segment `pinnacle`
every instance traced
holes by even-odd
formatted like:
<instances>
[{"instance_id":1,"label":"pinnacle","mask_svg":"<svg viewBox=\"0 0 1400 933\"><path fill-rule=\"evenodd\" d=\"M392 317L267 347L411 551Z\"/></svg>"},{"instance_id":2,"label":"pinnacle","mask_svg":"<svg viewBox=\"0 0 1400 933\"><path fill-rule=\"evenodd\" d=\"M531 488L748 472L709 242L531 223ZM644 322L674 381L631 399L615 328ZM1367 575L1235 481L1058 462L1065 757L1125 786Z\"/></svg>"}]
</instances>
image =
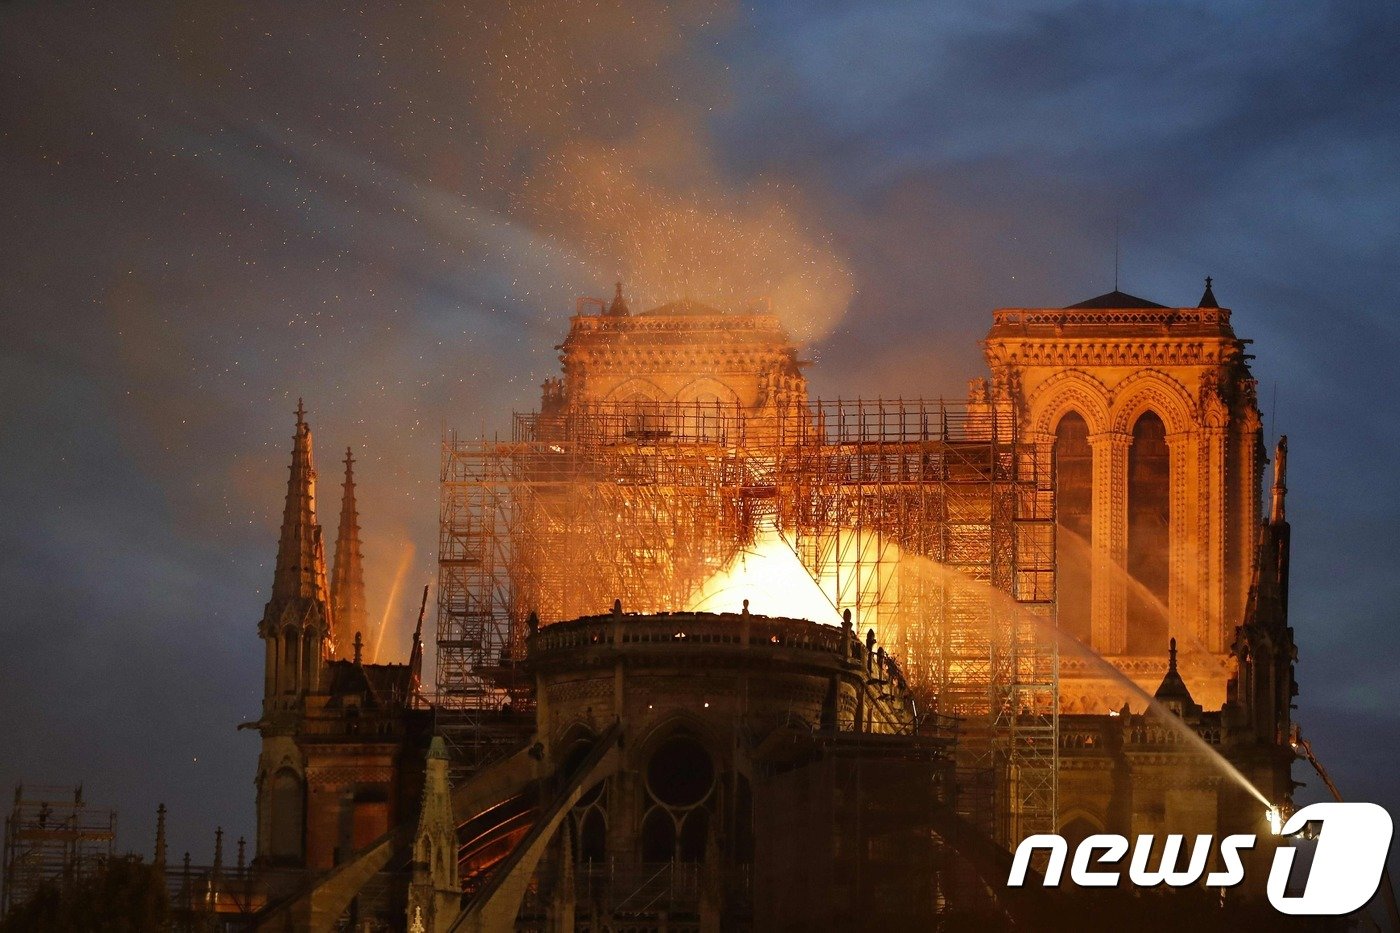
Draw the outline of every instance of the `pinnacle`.
<instances>
[{"instance_id":1,"label":"pinnacle","mask_svg":"<svg viewBox=\"0 0 1400 933\"><path fill-rule=\"evenodd\" d=\"M305 419L304 405L299 400L295 435L272 594L273 601L282 603L299 598L326 599L327 591L320 527L317 521L315 506L316 471L314 467L312 431Z\"/></svg>"},{"instance_id":2,"label":"pinnacle","mask_svg":"<svg viewBox=\"0 0 1400 933\"><path fill-rule=\"evenodd\" d=\"M330 589L335 632L336 654L343 656L345 652L344 638L349 632L367 630L367 617L363 563L353 469L354 459L352 450L347 446L344 462L345 476Z\"/></svg>"}]
</instances>

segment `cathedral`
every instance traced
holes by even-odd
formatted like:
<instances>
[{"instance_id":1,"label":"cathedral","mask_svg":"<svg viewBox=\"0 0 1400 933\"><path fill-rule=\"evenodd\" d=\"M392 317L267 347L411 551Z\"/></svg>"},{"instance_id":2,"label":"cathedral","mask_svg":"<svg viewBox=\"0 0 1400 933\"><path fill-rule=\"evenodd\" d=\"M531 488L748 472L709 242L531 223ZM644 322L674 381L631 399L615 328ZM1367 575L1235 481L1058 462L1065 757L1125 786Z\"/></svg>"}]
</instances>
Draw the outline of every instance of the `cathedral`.
<instances>
[{"instance_id":1,"label":"cathedral","mask_svg":"<svg viewBox=\"0 0 1400 933\"><path fill-rule=\"evenodd\" d=\"M1268 813L1290 805L1295 650L1287 616L1286 443L1275 450L1267 509L1262 498L1267 459L1247 347L1207 284L1196 307L1170 307L1116 291L1064 308L997 308L983 346L991 375L972 380L966 403L828 403L810 399L799 352L769 308L718 310L687 299L634 312L619 284L611 302L581 303L561 347L562 377L544 382L540 411L517 417L509 451L445 459L436 685L424 685L422 619L401 664L364 662L365 600L353 460L347 450L339 524L330 571L318 517L312 431L299 404L272 593L257 629L266 660L257 775L256 896L245 903L245 925L268 930L606 930L955 929L957 922L1036 929L1045 904L999 900L1011 848L1028 833L1266 833ZM793 618L776 586L761 606L698 608L687 594L727 567L744 566L765 534L785 544L832 603L829 618ZM981 587L971 597L948 567L966 569ZM455 463L474 468L449 489ZM508 488L509 512L491 497Z\"/></svg>"}]
</instances>

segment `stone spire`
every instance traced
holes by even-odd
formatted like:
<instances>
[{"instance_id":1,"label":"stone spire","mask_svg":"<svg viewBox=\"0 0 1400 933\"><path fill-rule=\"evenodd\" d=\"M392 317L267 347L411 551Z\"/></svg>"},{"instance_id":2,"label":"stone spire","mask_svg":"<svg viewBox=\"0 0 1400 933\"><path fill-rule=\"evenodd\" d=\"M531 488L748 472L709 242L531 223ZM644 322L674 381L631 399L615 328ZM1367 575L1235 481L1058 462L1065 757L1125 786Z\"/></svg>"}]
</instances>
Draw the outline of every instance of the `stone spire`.
<instances>
[{"instance_id":1,"label":"stone spire","mask_svg":"<svg viewBox=\"0 0 1400 933\"><path fill-rule=\"evenodd\" d=\"M1285 434L1279 438L1275 451L1274 468L1269 515L1262 527L1256 553L1256 565L1251 587L1251 598L1257 605L1247 606L1247 618L1254 616L1274 616L1286 624L1291 531L1287 521L1285 507L1288 442Z\"/></svg>"},{"instance_id":2,"label":"stone spire","mask_svg":"<svg viewBox=\"0 0 1400 933\"><path fill-rule=\"evenodd\" d=\"M299 398L295 438L272 593L272 601L285 603L296 599L310 599L328 602L322 535L316 516L315 501L316 473L313 462L311 429L305 419L305 410Z\"/></svg>"},{"instance_id":3,"label":"stone spire","mask_svg":"<svg viewBox=\"0 0 1400 933\"><path fill-rule=\"evenodd\" d=\"M163 873L166 866L167 854L166 821L167 808L162 802L157 809L157 822L155 848L153 860L153 866L159 871Z\"/></svg>"},{"instance_id":4,"label":"stone spire","mask_svg":"<svg viewBox=\"0 0 1400 933\"><path fill-rule=\"evenodd\" d=\"M427 933L444 933L453 927L460 906L461 892L455 856L457 851L456 824L452 804L452 790L448 772L449 759L445 743L441 736L433 736L428 751L419 819L413 849L412 870L407 909L409 928L416 924Z\"/></svg>"},{"instance_id":5,"label":"stone spire","mask_svg":"<svg viewBox=\"0 0 1400 933\"><path fill-rule=\"evenodd\" d=\"M415 694L421 689L422 664L424 651L423 650L422 631L429 589L429 585L425 584L423 594L412 643L409 665L413 682L412 687Z\"/></svg>"},{"instance_id":6,"label":"stone spire","mask_svg":"<svg viewBox=\"0 0 1400 933\"><path fill-rule=\"evenodd\" d=\"M258 631L267 644L265 702L284 695L297 696L320 687L322 661L328 658L333 629L322 530L317 521L315 503L316 472L314 467L311 429L305 419L305 409L299 399L294 444L272 590Z\"/></svg>"},{"instance_id":7,"label":"stone spire","mask_svg":"<svg viewBox=\"0 0 1400 933\"><path fill-rule=\"evenodd\" d=\"M341 643L349 632L359 632L367 629L367 617L363 565L353 469L354 461L351 450L347 448L344 463L345 477L330 589L332 610L336 635L335 654L344 657L345 645Z\"/></svg>"},{"instance_id":8,"label":"stone spire","mask_svg":"<svg viewBox=\"0 0 1400 933\"><path fill-rule=\"evenodd\" d=\"M1271 492L1270 524L1278 525L1286 521L1285 513L1286 479L1287 435L1279 437L1275 455L1275 472Z\"/></svg>"}]
</instances>

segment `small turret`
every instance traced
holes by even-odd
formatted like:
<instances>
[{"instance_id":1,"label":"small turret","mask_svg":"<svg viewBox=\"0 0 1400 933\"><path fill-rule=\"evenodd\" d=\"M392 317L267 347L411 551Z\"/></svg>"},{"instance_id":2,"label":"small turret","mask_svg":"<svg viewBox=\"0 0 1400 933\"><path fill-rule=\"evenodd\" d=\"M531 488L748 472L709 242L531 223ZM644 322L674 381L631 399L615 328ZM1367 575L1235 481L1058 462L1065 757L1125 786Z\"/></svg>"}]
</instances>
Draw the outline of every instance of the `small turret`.
<instances>
[{"instance_id":1,"label":"small turret","mask_svg":"<svg viewBox=\"0 0 1400 933\"><path fill-rule=\"evenodd\" d=\"M1205 290L1198 304L1198 308L1220 308L1213 291L1212 286L1212 276L1205 276Z\"/></svg>"},{"instance_id":2,"label":"small turret","mask_svg":"<svg viewBox=\"0 0 1400 933\"><path fill-rule=\"evenodd\" d=\"M1178 716L1189 719L1199 716L1201 708L1194 700L1186 684L1178 671L1178 659L1177 639L1171 638L1169 642L1169 657L1168 670L1154 694L1154 698L1163 704Z\"/></svg>"},{"instance_id":3,"label":"small turret","mask_svg":"<svg viewBox=\"0 0 1400 933\"><path fill-rule=\"evenodd\" d=\"M606 313L611 316L628 316L630 313L628 305L623 296L623 287L621 282L616 282L615 294L610 305L609 305Z\"/></svg>"}]
</instances>

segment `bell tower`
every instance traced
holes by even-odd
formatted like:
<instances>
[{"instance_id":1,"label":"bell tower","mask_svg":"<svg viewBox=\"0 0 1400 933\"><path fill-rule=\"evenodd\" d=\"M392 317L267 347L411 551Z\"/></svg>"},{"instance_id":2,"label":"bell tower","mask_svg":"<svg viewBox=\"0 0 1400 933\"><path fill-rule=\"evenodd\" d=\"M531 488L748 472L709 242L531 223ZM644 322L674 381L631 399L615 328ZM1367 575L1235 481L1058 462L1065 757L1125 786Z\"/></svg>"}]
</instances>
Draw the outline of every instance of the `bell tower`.
<instances>
[{"instance_id":1,"label":"bell tower","mask_svg":"<svg viewBox=\"0 0 1400 933\"><path fill-rule=\"evenodd\" d=\"M1248 366L1247 343L1232 330L1230 310L1218 306L1209 277L1197 307L1171 307L1116 291L1063 308L998 308L983 348L993 376L992 386L974 386L973 396L1010 395L1025 438L1053 451L1056 473L1059 626L1150 692L1166 663L1170 638L1180 643L1180 673L1201 705L1214 709L1224 702L1231 637L1244 612L1260 515L1259 484L1264 459L1255 383ZM1063 652L1062 697L1065 712L1106 712L1129 698L1125 689L1085 660Z\"/></svg>"}]
</instances>

